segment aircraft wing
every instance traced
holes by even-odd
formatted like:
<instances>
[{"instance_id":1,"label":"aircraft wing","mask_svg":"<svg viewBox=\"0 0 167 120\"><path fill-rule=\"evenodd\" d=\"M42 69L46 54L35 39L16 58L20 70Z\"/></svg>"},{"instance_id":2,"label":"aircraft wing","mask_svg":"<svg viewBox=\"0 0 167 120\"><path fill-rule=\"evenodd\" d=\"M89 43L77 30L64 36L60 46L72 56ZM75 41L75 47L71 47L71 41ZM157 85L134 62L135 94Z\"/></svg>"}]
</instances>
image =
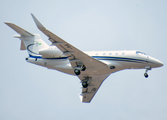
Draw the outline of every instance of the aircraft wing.
<instances>
[{"instance_id":1,"label":"aircraft wing","mask_svg":"<svg viewBox=\"0 0 167 120\"><path fill-rule=\"evenodd\" d=\"M107 65L93 58L76 48L67 42L62 39L45 28L36 18L33 14L31 14L36 24L40 31L42 31L49 39L52 43L54 45L58 47L63 53L63 54L67 56L73 68L77 68L78 63L84 64L86 67L86 69L101 68L107 67Z\"/></svg>"},{"instance_id":2,"label":"aircraft wing","mask_svg":"<svg viewBox=\"0 0 167 120\"><path fill-rule=\"evenodd\" d=\"M83 64L86 68L86 70L84 71L78 76L82 83L85 79L87 79L88 77L89 81L88 85L89 84L87 88L82 88L82 93L80 94L80 98L82 102L86 102L89 103L92 99L96 93L103 81L107 78L108 74L102 72L109 70L109 68L106 64L99 61L86 54L70 44L59 37L48 30L37 20L33 14L31 14L39 30L43 32L49 39L52 43L54 45L60 49L63 53L63 54L67 56L70 62L73 69L78 68L78 64Z\"/></svg>"},{"instance_id":3,"label":"aircraft wing","mask_svg":"<svg viewBox=\"0 0 167 120\"><path fill-rule=\"evenodd\" d=\"M83 88L82 86L82 93L80 94L79 95L81 102L88 103L90 103L92 99L100 87L103 82L108 76L108 75L104 76L93 76L90 80L89 86L87 88ZM81 76L80 78L82 79Z\"/></svg>"}]
</instances>

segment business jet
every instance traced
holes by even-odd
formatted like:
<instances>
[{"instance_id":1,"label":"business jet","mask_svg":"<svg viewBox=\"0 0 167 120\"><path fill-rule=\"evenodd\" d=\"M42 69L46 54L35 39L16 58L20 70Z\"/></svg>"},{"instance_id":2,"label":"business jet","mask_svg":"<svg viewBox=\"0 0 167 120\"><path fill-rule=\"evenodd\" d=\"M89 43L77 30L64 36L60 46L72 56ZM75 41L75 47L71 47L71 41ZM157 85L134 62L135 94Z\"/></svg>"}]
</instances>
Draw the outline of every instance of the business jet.
<instances>
[{"instance_id":1,"label":"business jet","mask_svg":"<svg viewBox=\"0 0 167 120\"><path fill-rule=\"evenodd\" d=\"M162 62L148 55L143 52L137 50L125 51L102 51L84 52L78 49L69 43L65 41L56 35L45 28L37 19L33 14L31 14L34 21L39 30L45 34L48 38L48 40L52 43L49 47L41 38L39 34L33 34L12 23L5 22L6 26L7 25L17 32L20 35L14 35L15 38L19 38L21 41L20 50L27 50L29 55L26 59L26 61L31 63L51 69L57 70L71 75L75 75L79 78L82 85L82 92L79 96L82 103L90 103L92 99L105 79L112 73L122 70L127 69L145 69L144 75L147 79L148 75L148 71L154 68L163 66Z\"/></svg>"}]
</instances>

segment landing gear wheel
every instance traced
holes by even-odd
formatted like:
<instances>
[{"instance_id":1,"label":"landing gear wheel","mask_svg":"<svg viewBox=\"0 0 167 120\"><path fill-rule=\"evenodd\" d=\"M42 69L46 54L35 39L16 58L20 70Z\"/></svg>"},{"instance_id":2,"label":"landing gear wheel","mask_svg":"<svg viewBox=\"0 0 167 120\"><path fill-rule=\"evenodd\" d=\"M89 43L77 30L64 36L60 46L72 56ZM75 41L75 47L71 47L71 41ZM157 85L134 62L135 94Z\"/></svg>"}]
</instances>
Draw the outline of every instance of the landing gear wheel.
<instances>
[{"instance_id":1,"label":"landing gear wheel","mask_svg":"<svg viewBox=\"0 0 167 120\"><path fill-rule=\"evenodd\" d=\"M80 70L76 69L75 68L74 72L76 75L80 75Z\"/></svg>"},{"instance_id":2,"label":"landing gear wheel","mask_svg":"<svg viewBox=\"0 0 167 120\"><path fill-rule=\"evenodd\" d=\"M144 73L145 78L148 78L148 74L146 73Z\"/></svg>"},{"instance_id":3,"label":"landing gear wheel","mask_svg":"<svg viewBox=\"0 0 167 120\"><path fill-rule=\"evenodd\" d=\"M87 88L88 86L87 82L82 82L82 84L83 88Z\"/></svg>"}]
</instances>

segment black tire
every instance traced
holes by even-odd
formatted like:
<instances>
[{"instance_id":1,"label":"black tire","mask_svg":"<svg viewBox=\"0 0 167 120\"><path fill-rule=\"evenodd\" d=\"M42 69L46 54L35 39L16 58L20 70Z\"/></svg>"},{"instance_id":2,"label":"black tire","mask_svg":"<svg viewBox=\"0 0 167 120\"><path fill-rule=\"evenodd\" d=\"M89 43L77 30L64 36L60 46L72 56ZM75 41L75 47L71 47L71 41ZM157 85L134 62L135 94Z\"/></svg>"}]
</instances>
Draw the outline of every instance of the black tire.
<instances>
[{"instance_id":1,"label":"black tire","mask_svg":"<svg viewBox=\"0 0 167 120\"><path fill-rule=\"evenodd\" d=\"M88 86L87 82L82 82L82 84L83 88L87 88Z\"/></svg>"},{"instance_id":2,"label":"black tire","mask_svg":"<svg viewBox=\"0 0 167 120\"><path fill-rule=\"evenodd\" d=\"M146 73L144 73L145 78L148 78L148 74Z\"/></svg>"},{"instance_id":3,"label":"black tire","mask_svg":"<svg viewBox=\"0 0 167 120\"><path fill-rule=\"evenodd\" d=\"M76 75L80 75L80 70L76 69L75 68L74 72Z\"/></svg>"}]
</instances>

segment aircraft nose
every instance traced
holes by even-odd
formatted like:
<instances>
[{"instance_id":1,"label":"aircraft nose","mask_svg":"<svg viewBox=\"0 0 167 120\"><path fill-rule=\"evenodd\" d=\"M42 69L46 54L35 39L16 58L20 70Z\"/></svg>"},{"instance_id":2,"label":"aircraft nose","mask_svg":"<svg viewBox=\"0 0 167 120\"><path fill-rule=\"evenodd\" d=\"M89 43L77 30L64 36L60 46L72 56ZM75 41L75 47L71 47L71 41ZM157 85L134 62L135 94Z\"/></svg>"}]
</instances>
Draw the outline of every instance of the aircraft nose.
<instances>
[{"instance_id":1,"label":"aircraft nose","mask_svg":"<svg viewBox=\"0 0 167 120\"><path fill-rule=\"evenodd\" d=\"M160 61L156 59L155 62L156 66L159 67L163 66L164 64Z\"/></svg>"},{"instance_id":2,"label":"aircraft nose","mask_svg":"<svg viewBox=\"0 0 167 120\"><path fill-rule=\"evenodd\" d=\"M159 60L152 57L150 57L150 61L151 60L153 64L152 63L152 67L162 67L164 64L160 61Z\"/></svg>"},{"instance_id":3,"label":"aircraft nose","mask_svg":"<svg viewBox=\"0 0 167 120\"><path fill-rule=\"evenodd\" d=\"M158 61L159 68L160 67L164 65L161 61Z\"/></svg>"}]
</instances>

